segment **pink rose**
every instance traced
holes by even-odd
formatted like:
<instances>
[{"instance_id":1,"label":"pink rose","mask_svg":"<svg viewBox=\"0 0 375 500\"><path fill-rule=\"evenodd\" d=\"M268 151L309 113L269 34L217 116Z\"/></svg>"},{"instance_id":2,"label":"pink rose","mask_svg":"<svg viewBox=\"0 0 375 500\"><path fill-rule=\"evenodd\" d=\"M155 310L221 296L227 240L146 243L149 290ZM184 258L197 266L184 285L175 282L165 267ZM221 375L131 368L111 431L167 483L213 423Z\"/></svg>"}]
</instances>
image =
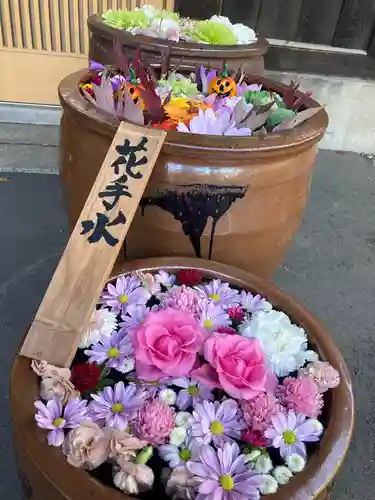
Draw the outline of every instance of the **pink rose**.
<instances>
[{"instance_id":1,"label":"pink rose","mask_svg":"<svg viewBox=\"0 0 375 500\"><path fill-rule=\"evenodd\" d=\"M204 348L204 356L208 363L191 372L191 377L211 387L220 387L229 395L234 398L249 400L256 396L258 393L269 389L274 390L277 379L267 369L264 355L262 351L258 340L245 338L238 335L220 335L216 334L211 336L205 341Z\"/></svg>"},{"instance_id":2,"label":"pink rose","mask_svg":"<svg viewBox=\"0 0 375 500\"><path fill-rule=\"evenodd\" d=\"M205 333L199 323L187 312L168 308L155 312L150 312L143 323L135 332L133 339L133 344L135 355L137 376L141 379L151 381L159 380L166 377L187 376L192 369L196 361L198 352L202 349L205 337Z\"/></svg>"}]
</instances>

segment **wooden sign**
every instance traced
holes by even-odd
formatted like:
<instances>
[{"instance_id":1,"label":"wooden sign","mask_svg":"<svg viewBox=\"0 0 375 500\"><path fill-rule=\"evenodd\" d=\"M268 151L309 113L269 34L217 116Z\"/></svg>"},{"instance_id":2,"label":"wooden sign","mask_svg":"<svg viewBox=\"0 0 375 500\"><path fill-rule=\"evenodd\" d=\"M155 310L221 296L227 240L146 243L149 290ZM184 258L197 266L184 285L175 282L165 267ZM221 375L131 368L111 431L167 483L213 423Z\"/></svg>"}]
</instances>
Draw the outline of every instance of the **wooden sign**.
<instances>
[{"instance_id":1,"label":"wooden sign","mask_svg":"<svg viewBox=\"0 0 375 500\"><path fill-rule=\"evenodd\" d=\"M70 366L83 335L88 326L92 315L106 281L111 273L113 266L138 206L166 136L166 132L158 129L140 127L122 122L119 127L77 223L74 229L21 350L22 355L39 360L45 360L54 365L65 367Z\"/></svg>"}]
</instances>

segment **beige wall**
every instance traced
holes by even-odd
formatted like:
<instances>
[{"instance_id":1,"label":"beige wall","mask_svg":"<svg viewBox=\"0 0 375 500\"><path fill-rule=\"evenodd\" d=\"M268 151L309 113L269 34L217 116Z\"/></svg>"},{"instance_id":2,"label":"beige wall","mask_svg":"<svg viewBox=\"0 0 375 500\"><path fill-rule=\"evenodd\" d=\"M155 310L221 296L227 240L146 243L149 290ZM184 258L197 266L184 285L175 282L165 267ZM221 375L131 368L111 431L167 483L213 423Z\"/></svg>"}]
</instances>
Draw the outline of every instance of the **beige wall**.
<instances>
[{"instance_id":1,"label":"beige wall","mask_svg":"<svg viewBox=\"0 0 375 500\"><path fill-rule=\"evenodd\" d=\"M0 101L49 104L58 104L57 87L63 77L87 65L88 41L88 32L86 22L88 15L111 8L132 8L145 4L152 4L158 7L173 9L173 0L0 0Z\"/></svg>"}]
</instances>

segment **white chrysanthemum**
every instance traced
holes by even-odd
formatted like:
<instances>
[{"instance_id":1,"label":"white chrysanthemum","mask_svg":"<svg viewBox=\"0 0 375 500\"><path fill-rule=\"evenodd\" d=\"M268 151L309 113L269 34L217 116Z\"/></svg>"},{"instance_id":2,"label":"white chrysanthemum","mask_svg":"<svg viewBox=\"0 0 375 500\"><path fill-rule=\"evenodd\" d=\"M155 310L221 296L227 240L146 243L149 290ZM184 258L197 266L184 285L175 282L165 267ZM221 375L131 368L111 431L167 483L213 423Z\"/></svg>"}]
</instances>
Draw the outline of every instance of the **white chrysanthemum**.
<instances>
[{"instance_id":1,"label":"white chrysanthemum","mask_svg":"<svg viewBox=\"0 0 375 500\"><path fill-rule=\"evenodd\" d=\"M245 453L245 463L254 462L257 458L261 456L262 453L260 449L254 449L249 453ZM251 468L253 465L254 464L251 464Z\"/></svg>"},{"instance_id":2,"label":"white chrysanthemum","mask_svg":"<svg viewBox=\"0 0 375 500\"><path fill-rule=\"evenodd\" d=\"M110 311L106 308L102 308L95 311L92 316L88 330L84 334L81 342L79 347L83 349L89 347L93 344L98 343L101 339L106 337L110 337L112 333L117 327L117 321L116 314Z\"/></svg>"},{"instance_id":3,"label":"white chrysanthemum","mask_svg":"<svg viewBox=\"0 0 375 500\"><path fill-rule=\"evenodd\" d=\"M288 467L292 472L293 473L298 473L305 469L306 462L304 458L297 454L292 454L287 457L286 462Z\"/></svg>"},{"instance_id":4,"label":"white chrysanthemum","mask_svg":"<svg viewBox=\"0 0 375 500\"><path fill-rule=\"evenodd\" d=\"M265 481L260 489L261 494L264 495L275 494L278 488L278 484L274 477L270 475L263 475L262 479Z\"/></svg>"},{"instance_id":5,"label":"white chrysanthemum","mask_svg":"<svg viewBox=\"0 0 375 500\"><path fill-rule=\"evenodd\" d=\"M270 472L273 468L273 464L268 454L263 454L257 458L254 463L254 469L258 472L264 474L266 474Z\"/></svg>"},{"instance_id":6,"label":"white chrysanthemum","mask_svg":"<svg viewBox=\"0 0 375 500\"><path fill-rule=\"evenodd\" d=\"M257 338L260 342L262 349L265 354L268 365L275 374L280 377L285 376L292 372L296 371L308 361L315 361L319 358L315 352L307 349L307 337L305 331L301 328L292 324L288 316L282 312L274 310L268 312L260 311L253 314L251 318L244 322L240 327L240 333L244 336L250 338Z\"/></svg>"},{"instance_id":7,"label":"white chrysanthemum","mask_svg":"<svg viewBox=\"0 0 375 500\"><path fill-rule=\"evenodd\" d=\"M169 388L165 389L164 389L159 392L159 399L163 400L167 405L171 406L175 404L176 402L177 396L175 392L171 389L167 389Z\"/></svg>"},{"instance_id":8,"label":"white chrysanthemum","mask_svg":"<svg viewBox=\"0 0 375 500\"><path fill-rule=\"evenodd\" d=\"M223 16L213 15L210 19L210 21L212 21L216 23L222 24L226 26L231 29L233 25L232 24L228 17Z\"/></svg>"},{"instance_id":9,"label":"white chrysanthemum","mask_svg":"<svg viewBox=\"0 0 375 500\"><path fill-rule=\"evenodd\" d=\"M194 420L192 416L189 412L184 411L180 411L175 415L175 419L174 419L176 426L181 427L181 426L186 428L187 429L191 428L193 420Z\"/></svg>"},{"instance_id":10,"label":"white chrysanthemum","mask_svg":"<svg viewBox=\"0 0 375 500\"><path fill-rule=\"evenodd\" d=\"M236 24L235 24L230 27L233 33L236 38L238 44L248 44L253 43L257 41L257 37L253 29L243 24L239 23L238 23Z\"/></svg>"},{"instance_id":11,"label":"white chrysanthemum","mask_svg":"<svg viewBox=\"0 0 375 500\"><path fill-rule=\"evenodd\" d=\"M284 485L288 483L293 476L292 472L291 471L288 467L284 466L277 466L272 472L272 474L275 479L279 485Z\"/></svg>"},{"instance_id":12,"label":"white chrysanthemum","mask_svg":"<svg viewBox=\"0 0 375 500\"><path fill-rule=\"evenodd\" d=\"M176 427L171 431L170 436L170 444L180 447L185 441L187 431L185 427Z\"/></svg>"}]
</instances>

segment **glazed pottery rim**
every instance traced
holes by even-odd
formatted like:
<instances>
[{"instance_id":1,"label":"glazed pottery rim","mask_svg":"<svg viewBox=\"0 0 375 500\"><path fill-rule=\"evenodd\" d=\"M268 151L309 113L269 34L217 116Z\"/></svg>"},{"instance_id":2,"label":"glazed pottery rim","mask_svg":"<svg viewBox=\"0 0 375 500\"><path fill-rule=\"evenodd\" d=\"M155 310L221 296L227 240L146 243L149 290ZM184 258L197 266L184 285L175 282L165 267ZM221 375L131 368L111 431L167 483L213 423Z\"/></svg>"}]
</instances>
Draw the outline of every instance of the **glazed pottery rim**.
<instances>
[{"instance_id":1,"label":"glazed pottery rim","mask_svg":"<svg viewBox=\"0 0 375 500\"><path fill-rule=\"evenodd\" d=\"M154 37L138 34L135 35L125 30L114 27L104 22L101 17L101 13L97 13L88 17L87 22L89 30L93 33L100 33L100 35L110 41L117 37L122 42L126 42L136 46L141 44L142 48L146 48L150 51L159 51L170 46L173 52L178 54L179 56L184 54L192 56L196 52L216 58L220 59L242 57L247 56L251 57L264 55L268 50L270 45L268 41L264 38L257 36L257 41L248 44L226 45L215 45L196 42L190 42L182 41L176 42L158 37ZM219 52L225 52L223 55Z\"/></svg>"},{"instance_id":2,"label":"glazed pottery rim","mask_svg":"<svg viewBox=\"0 0 375 500\"><path fill-rule=\"evenodd\" d=\"M245 271L227 265L201 259L182 257L167 257L137 260L123 263L115 268L110 280L120 275L138 270L151 272L160 269L175 272L181 269L196 269L202 271L205 277L214 277L228 281L235 286L260 293L273 303L276 307L290 315L291 319L305 328L307 332L317 343L323 359L328 359L340 373L341 383L332 393L331 405L328 423L318 452L311 455L304 470L296 475L287 485L282 486L272 498L276 500L287 500L314 499L329 486L341 465L344 459L350 443L354 422L354 403L351 379L346 364L328 332L309 312L296 302L293 298L270 283ZM61 450L52 449L48 446L45 432L37 427L33 419L30 424L30 417L34 413L30 403L24 403L28 395L35 393L37 376L32 373L29 364L31 360L17 356L11 373L11 398L14 430L17 436L33 461L43 470L44 475L55 482L56 486L65 496L66 484L63 479L67 475L79 481L82 488L92 488L100 485L104 495L98 495L98 499L110 498L118 500L130 497L101 483L84 470L75 468L69 465ZM24 404L26 415L20 414L19 409ZM38 451L47 456L44 462ZM26 385L25 378L29 381ZM49 470L52 477L48 476Z\"/></svg>"},{"instance_id":3,"label":"glazed pottery rim","mask_svg":"<svg viewBox=\"0 0 375 500\"><path fill-rule=\"evenodd\" d=\"M185 133L176 131L169 131L165 142L168 146L177 148L176 152L180 154L182 149L213 152L228 153L230 156L243 153L256 153L284 151L288 151L292 148L308 148L319 141L323 136L328 125L328 115L323 107L319 112L292 130L255 136L221 136ZM88 121L90 127L102 131L105 127L109 135L117 129L121 120L109 113L98 108L84 97L79 89L79 84L88 81L91 74L89 70L83 69L69 75L60 82L58 89L59 96L63 109L70 108L77 112L83 120ZM275 91L281 93L286 90L286 86L261 76L248 75L249 80L253 79L268 86ZM320 106L317 102L309 98L306 106L310 108ZM148 128L150 127L139 125L143 127Z\"/></svg>"}]
</instances>

